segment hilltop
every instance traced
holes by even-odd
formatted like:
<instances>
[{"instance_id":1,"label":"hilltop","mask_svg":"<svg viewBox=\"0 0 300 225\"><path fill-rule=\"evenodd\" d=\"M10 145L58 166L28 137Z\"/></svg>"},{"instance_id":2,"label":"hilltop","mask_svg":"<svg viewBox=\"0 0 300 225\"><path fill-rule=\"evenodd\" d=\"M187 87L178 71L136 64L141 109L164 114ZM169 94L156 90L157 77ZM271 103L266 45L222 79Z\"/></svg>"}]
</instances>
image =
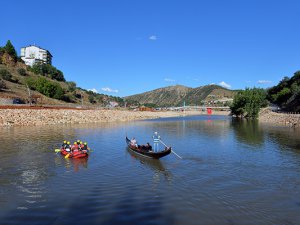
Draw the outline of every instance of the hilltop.
<instances>
[{"instance_id":1,"label":"hilltop","mask_svg":"<svg viewBox=\"0 0 300 225\"><path fill-rule=\"evenodd\" d=\"M235 94L235 91L229 90L220 86L216 85L208 85L195 88L188 87L180 85L170 86L162 88L157 89L143 93L129 96L125 97L125 100L129 102L139 102L140 104L158 106L158 107L177 106L181 106L185 100L186 105L199 105L205 103L216 103L223 104L223 102L227 102L231 101Z\"/></svg>"}]
</instances>

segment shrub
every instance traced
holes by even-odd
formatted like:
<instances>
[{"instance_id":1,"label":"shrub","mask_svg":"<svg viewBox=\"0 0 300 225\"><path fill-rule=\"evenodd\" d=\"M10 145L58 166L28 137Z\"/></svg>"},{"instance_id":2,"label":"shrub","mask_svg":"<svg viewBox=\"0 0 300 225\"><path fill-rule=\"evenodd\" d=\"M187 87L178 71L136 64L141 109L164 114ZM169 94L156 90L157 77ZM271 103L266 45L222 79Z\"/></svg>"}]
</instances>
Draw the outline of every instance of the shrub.
<instances>
[{"instance_id":1,"label":"shrub","mask_svg":"<svg viewBox=\"0 0 300 225\"><path fill-rule=\"evenodd\" d=\"M11 81L12 80L12 76L10 72L9 71L5 69L1 69L0 72L0 78L5 79L3 80Z\"/></svg>"},{"instance_id":2,"label":"shrub","mask_svg":"<svg viewBox=\"0 0 300 225\"><path fill-rule=\"evenodd\" d=\"M71 92L75 91L76 89L76 83L71 81L69 82L67 82L68 87L68 91Z\"/></svg>"},{"instance_id":3,"label":"shrub","mask_svg":"<svg viewBox=\"0 0 300 225\"><path fill-rule=\"evenodd\" d=\"M5 89L6 89L6 85L4 81L5 80L0 79L0 90Z\"/></svg>"},{"instance_id":4,"label":"shrub","mask_svg":"<svg viewBox=\"0 0 300 225\"><path fill-rule=\"evenodd\" d=\"M25 82L28 86L30 89L35 90L43 94L48 97L57 99L62 100L64 99L64 91L62 87L58 84L50 81L45 78L41 77L40 77L36 79L31 78L27 78Z\"/></svg>"},{"instance_id":5,"label":"shrub","mask_svg":"<svg viewBox=\"0 0 300 225\"><path fill-rule=\"evenodd\" d=\"M62 71L59 70L53 66L49 64L39 63L35 63L31 68L30 70L36 74L41 74L39 75L50 77L48 78L54 79L60 81L65 81L64 75L63 75Z\"/></svg>"},{"instance_id":6,"label":"shrub","mask_svg":"<svg viewBox=\"0 0 300 225\"><path fill-rule=\"evenodd\" d=\"M22 76L26 76L27 74L25 69L24 68L20 68L17 70L20 75Z\"/></svg>"}]
</instances>

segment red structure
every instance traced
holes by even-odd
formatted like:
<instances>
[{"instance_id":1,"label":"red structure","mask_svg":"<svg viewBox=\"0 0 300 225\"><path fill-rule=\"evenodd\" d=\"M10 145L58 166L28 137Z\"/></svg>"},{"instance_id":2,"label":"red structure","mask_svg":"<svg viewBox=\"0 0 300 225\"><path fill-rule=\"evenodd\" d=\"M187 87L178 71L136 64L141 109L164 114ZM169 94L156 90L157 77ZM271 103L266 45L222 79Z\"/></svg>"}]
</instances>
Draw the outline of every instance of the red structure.
<instances>
[{"instance_id":1,"label":"red structure","mask_svg":"<svg viewBox=\"0 0 300 225\"><path fill-rule=\"evenodd\" d=\"M207 108L207 114L210 115L212 114L212 108Z\"/></svg>"}]
</instances>

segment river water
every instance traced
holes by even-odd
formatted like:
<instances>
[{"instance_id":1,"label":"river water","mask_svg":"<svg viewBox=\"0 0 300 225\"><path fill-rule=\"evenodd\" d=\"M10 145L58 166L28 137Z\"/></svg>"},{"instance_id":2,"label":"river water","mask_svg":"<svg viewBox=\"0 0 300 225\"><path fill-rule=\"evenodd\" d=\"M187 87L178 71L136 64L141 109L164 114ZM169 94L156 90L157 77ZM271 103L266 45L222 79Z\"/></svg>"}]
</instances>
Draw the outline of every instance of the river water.
<instances>
[{"instance_id":1,"label":"river water","mask_svg":"<svg viewBox=\"0 0 300 225\"><path fill-rule=\"evenodd\" d=\"M159 225L192 224L300 224L300 131L282 127L263 126L254 121L241 121L221 116L193 116L142 121L79 125L1 128L0 133L1 143L0 154L0 225L20 224L24 225L93 224L155 224ZM128 150L125 143L125 135L136 138L140 144L149 142L154 131L158 131L166 144L173 146L174 151L184 159L179 159L173 154L159 160L146 159L135 155ZM64 139L72 141L79 139L86 141L93 150L88 159L66 159L59 154L54 154L54 149L59 147Z\"/></svg>"}]
</instances>

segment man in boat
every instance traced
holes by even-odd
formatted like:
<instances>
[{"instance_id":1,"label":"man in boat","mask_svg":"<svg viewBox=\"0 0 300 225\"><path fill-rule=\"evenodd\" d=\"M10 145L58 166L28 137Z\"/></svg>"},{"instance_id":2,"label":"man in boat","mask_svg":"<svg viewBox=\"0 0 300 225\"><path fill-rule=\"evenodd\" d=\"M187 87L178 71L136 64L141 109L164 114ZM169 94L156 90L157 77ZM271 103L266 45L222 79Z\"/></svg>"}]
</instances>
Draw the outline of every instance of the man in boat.
<instances>
[{"instance_id":1,"label":"man in boat","mask_svg":"<svg viewBox=\"0 0 300 225\"><path fill-rule=\"evenodd\" d=\"M145 146L145 150L148 151L152 151L152 147L149 143L148 141L147 144Z\"/></svg>"},{"instance_id":2,"label":"man in boat","mask_svg":"<svg viewBox=\"0 0 300 225\"><path fill-rule=\"evenodd\" d=\"M155 152L159 151L158 147L160 140L160 135L159 137L158 132L154 132L154 134L152 138L153 138L154 146L153 144L154 148L154 151L157 151Z\"/></svg>"},{"instance_id":3,"label":"man in boat","mask_svg":"<svg viewBox=\"0 0 300 225\"><path fill-rule=\"evenodd\" d=\"M130 142L131 145L137 147L137 142L135 138L133 137Z\"/></svg>"}]
</instances>

